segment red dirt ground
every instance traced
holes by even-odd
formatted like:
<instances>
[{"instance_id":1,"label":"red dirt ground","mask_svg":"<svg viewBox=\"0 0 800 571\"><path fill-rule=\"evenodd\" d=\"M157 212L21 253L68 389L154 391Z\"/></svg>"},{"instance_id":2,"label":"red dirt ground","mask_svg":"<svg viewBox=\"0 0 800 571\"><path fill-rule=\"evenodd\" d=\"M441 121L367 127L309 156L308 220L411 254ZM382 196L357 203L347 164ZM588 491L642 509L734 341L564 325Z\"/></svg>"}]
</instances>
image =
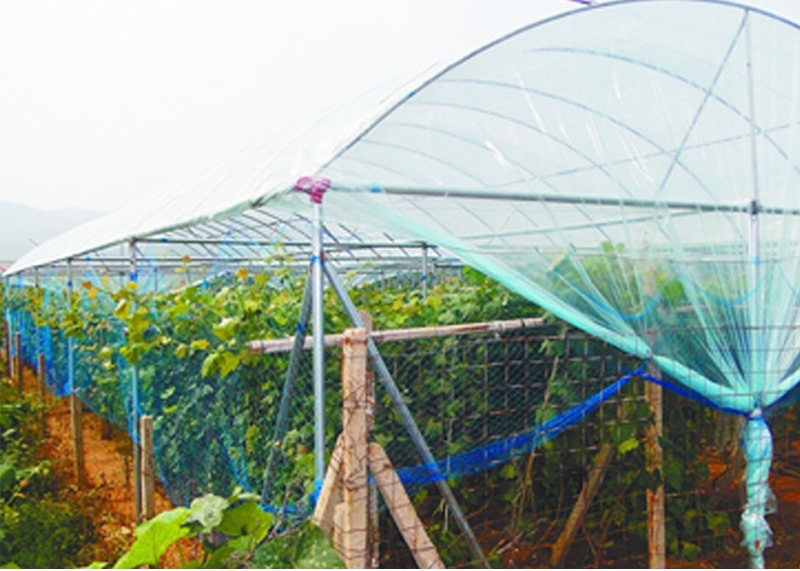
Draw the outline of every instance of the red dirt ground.
<instances>
[{"instance_id":1,"label":"red dirt ground","mask_svg":"<svg viewBox=\"0 0 800 571\"><path fill-rule=\"evenodd\" d=\"M101 420L84 406L83 421L84 460L85 465L83 486L77 487L74 466L75 457L70 425L70 414L68 398L57 399L48 394L49 407L46 420L47 430L42 452L54 462L55 469L64 485L70 489L73 501L85 505L90 505L99 540L94 550L94 559L113 563L130 545L134 540L135 518L133 482L133 450L131 442L126 433L117 427L112 427L111 438L103 438ZM172 505L163 488L157 483L155 501L156 513L171 509ZM163 567L176 568L181 565L181 556L176 549L171 549L160 562ZM36 393L37 378L34 372L26 367L23 379L25 392ZM197 547L196 542L186 541L181 547L188 558Z\"/></svg>"}]
</instances>

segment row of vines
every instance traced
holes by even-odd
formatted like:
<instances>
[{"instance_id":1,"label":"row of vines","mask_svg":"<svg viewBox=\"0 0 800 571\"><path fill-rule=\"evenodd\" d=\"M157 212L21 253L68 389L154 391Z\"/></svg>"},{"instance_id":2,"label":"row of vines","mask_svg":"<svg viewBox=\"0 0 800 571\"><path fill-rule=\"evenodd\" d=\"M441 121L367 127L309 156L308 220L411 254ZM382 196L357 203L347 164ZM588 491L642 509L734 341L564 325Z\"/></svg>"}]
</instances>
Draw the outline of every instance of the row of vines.
<instances>
[{"instance_id":1,"label":"row of vines","mask_svg":"<svg viewBox=\"0 0 800 571\"><path fill-rule=\"evenodd\" d=\"M255 274L242 270L170 291L148 291L132 281L118 288L108 276L87 274L70 291L62 287L8 287L3 302L15 330L23 331L26 359L33 363L38 352L46 354L49 388L59 396L73 391L100 416L135 433L130 420L143 412L155 416L157 470L174 504L186 506L209 492L226 498L234 488L259 495L282 527L307 513L313 489L313 404L309 355L304 355L292 402L288 432L278 441L272 441L289 355L253 355L248 341L289 337L296 331L306 278L284 270ZM682 407L669 407L664 473L647 473L642 438L652 416L638 383L631 383L598 413L535 452L489 471L452 482L494 563L505 563L514 552L528 563L547 564L525 538L551 537L567 517L595 454L603 442L612 442L617 454L585 527L590 551L576 551L574 564L607 563L603 555L620 551L639 555L628 563L644 564L646 523L645 492L665 481L669 495L668 547L675 557L694 558L704 549L697 537L706 537L712 546L727 536L731 526L727 514L707 507L694 492L709 475L698 458L706 444L690 437L697 424L712 424L710 413L681 419ZM389 344L381 350L435 456L444 457L531 429L590 396L637 365L598 341L573 333L554 321L543 329L462 340L457 338ZM467 269L459 277L437 279L423 296L418 288L391 280L351 289L356 306L370 312L377 330L539 316L541 310L491 280ZM411 489L447 564L469 562L468 551L435 491L419 486ZM372 438L384 445L398 468L419 463L410 442L386 396L378 392L379 410ZM341 408L339 358L335 350L326 354L327 442L335 442ZM326 291L326 332L340 332L350 326L340 304ZM401 564L405 555L389 548L384 563ZM280 459L275 475L265 478L275 452ZM67 376L70 343L73 348L73 376Z\"/></svg>"}]
</instances>

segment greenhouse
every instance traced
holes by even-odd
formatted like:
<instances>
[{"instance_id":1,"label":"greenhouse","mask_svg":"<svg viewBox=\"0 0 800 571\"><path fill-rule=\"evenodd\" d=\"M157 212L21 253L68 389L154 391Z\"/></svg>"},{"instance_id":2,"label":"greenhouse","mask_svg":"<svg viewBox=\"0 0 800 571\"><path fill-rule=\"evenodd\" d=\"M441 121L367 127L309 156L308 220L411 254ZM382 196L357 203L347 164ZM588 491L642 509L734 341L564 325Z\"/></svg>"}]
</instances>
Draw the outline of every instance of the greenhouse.
<instances>
[{"instance_id":1,"label":"greenhouse","mask_svg":"<svg viewBox=\"0 0 800 571\"><path fill-rule=\"evenodd\" d=\"M763 567L772 536L766 517L775 500L768 483L774 450L770 425L791 407L800 377L800 194L800 31L795 24L743 5L711 0L624 0L582 8L524 27L476 51L387 102L382 94L360 102L357 111L332 115L271 155L260 149L242 153L167 191L154 203L138 204L80 227L33 249L5 272L9 354L16 354L12 334L21 333L23 358L33 365L44 354L49 390L60 396L75 394L96 413L128 429L136 441L140 415L156 416L156 469L174 504L184 504L207 491L228 492L235 484L261 495L265 508L305 518L318 497L341 426L340 348L326 338L366 324L358 309L370 310L375 332L482 322L482 336L429 338L425 341L369 342L381 411L373 430L411 495L435 488L466 547L461 564L489 564L491 546L476 537L458 492L461 479L487 473L522 473L539 461L538 450L569 437L581 442L583 473L613 424L618 452L640 446L626 426L653 416L632 378L677 392L679 401L716 411L713 418L742 417L746 496L741 513L742 540L754 567Z\"/></svg>"}]
</instances>

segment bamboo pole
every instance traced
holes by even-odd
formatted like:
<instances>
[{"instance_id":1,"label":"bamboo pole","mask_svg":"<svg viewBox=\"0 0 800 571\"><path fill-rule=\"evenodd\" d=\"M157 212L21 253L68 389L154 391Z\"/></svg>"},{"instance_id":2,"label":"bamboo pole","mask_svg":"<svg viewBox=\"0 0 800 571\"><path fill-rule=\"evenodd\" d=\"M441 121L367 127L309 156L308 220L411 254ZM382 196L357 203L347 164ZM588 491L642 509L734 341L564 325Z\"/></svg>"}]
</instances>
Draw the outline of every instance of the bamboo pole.
<instances>
[{"instance_id":1,"label":"bamboo pole","mask_svg":"<svg viewBox=\"0 0 800 571\"><path fill-rule=\"evenodd\" d=\"M82 487L84 483L84 459L82 421L82 403L74 391L69 395L70 409L71 433L73 442L74 460L74 468L77 486Z\"/></svg>"},{"instance_id":2,"label":"bamboo pole","mask_svg":"<svg viewBox=\"0 0 800 571\"><path fill-rule=\"evenodd\" d=\"M141 516L143 521L151 519L155 516L155 477L154 454L154 430L153 417L149 415L143 415L140 420L140 434L142 450L141 472L142 508L142 512Z\"/></svg>"},{"instance_id":3,"label":"bamboo pole","mask_svg":"<svg viewBox=\"0 0 800 571\"><path fill-rule=\"evenodd\" d=\"M648 537L648 568L662 569L666 567L665 502L665 494L663 480L655 490L647 489ZM656 383L648 382L645 385L645 396L653 416L653 421L646 430L647 469L650 474L656 473L663 474L663 451L659 440L663 434L663 388ZM660 371L654 366L650 364L648 373L655 377L660 378Z\"/></svg>"},{"instance_id":4,"label":"bamboo pole","mask_svg":"<svg viewBox=\"0 0 800 571\"><path fill-rule=\"evenodd\" d=\"M343 388L343 483L344 517L342 535L343 559L349 568L363 569L367 567L370 552L368 546L368 442L366 372L367 352L366 329L360 328L346 331L344 335L342 372Z\"/></svg>"},{"instance_id":5,"label":"bamboo pole","mask_svg":"<svg viewBox=\"0 0 800 571\"><path fill-rule=\"evenodd\" d=\"M540 318L521 318L519 319L452 325L378 331L370 332L370 338L376 343L381 343L413 340L480 333L502 332L544 326L544 320ZM292 349L294 342L294 336L285 339L269 340L257 340L249 343L250 352L257 354L262 354L286 352ZM343 334L329 334L324 336L324 346L329 348L342 345ZM303 349L312 349L312 339L306 338L303 344Z\"/></svg>"},{"instance_id":6,"label":"bamboo pole","mask_svg":"<svg viewBox=\"0 0 800 571\"><path fill-rule=\"evenodd\" d=\"M443 569L444 565L439 557L435 547L431 541L389 459L382 447L376 443L370 443L369 452L370 470L395 521L417 564L423 569Z\"/></svg>"}]
</instances>

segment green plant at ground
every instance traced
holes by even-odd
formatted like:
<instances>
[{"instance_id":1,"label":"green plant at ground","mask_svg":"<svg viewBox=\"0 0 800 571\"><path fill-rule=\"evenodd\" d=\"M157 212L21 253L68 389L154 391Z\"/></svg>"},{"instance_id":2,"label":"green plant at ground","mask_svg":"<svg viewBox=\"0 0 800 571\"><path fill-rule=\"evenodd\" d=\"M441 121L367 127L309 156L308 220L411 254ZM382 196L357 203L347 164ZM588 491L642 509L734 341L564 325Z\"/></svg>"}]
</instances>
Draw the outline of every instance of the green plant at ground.
<instances>
[{"instance_id":1,"label":"green plant at ground","mask_svg":"<svg viewBox=\"0 0 800 571\"><path fill-rule=\"evenodd\" d=\"M135 542L113 567L117 569L147 566L157 567L168 549L185 538L196 536L202 542L203 552L199 558L187 560L179 549L184 568L344 568L342 562L321 530L309 523L289 531L277 532L273 516L263 511L259 505L257 496L236 490L229 498L208 494L193 501L189 507L179 507L161 514L137 527ZM93 567L101 567L105 564L97 563Z\"/></svg>"},{"instance_id":2,"label":"green plant at ground","mask_svg":"<svg viewBox=\"0 0 800 571\"><path fill-rule=\"evenodd\" d=\"M65 499L49 462L36 456L36 446L41 435L38 431L40 406L18 392L6 378L0 382L0 565L15 565L27 568L57 568L70 567L81 563L84 548L94 540L94 527L90 517Z\"/></svg>"}]
</instances>

